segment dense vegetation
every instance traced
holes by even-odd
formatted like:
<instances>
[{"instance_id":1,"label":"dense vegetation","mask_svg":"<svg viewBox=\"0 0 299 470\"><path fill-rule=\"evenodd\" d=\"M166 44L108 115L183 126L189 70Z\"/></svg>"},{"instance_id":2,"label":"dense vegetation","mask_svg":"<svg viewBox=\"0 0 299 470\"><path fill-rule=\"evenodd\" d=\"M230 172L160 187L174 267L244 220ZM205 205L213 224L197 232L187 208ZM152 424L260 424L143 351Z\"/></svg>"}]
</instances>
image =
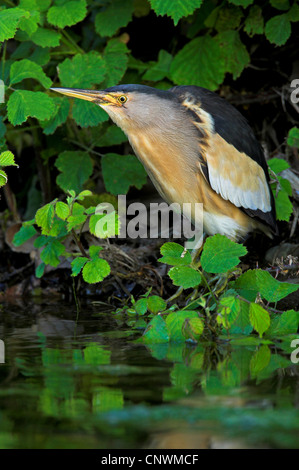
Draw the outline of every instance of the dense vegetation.
<instances>
[{"instance_id":1,"label":"dense vegetation","mask_svg":"<svg viewBox=\"0 0 299 470\"><path fill-rule=\"evenodd\" d=\"M185 291L175 304L166 303L166 295L157 284L160 273L147 278L148 290L140 280L142 270L159 272L159 263L148 268L149 255L143 263L134 258L130 271L124 272L120 266L129 262L117 241L109 239L118 233L109 230L109 223L97 225L103 216L96 212L96 206L105 200L116 206L118 193L141 197L147 181L146 173L129 148L124 134L108 121L108 116L98 107L87 102L58 96L48 90L52 86L101 89L120 83L141 83L160 88L168 88L175 84L195 84L218 92L238 107L247 116L264 146L270 169L282 239L297 243L298 195L282 172L292 167L298 171L299 130L295 80L299 75L297 57L299 6L297 1L275 0L256 2L252 0L149 0L20 0L17 6L12 0L5 0L0 8L0 39L2 47L0 71L5 87L0 120L0 183L6 197L1 199L2 230L10 247L22 247L25 242L32 241L31 252L35 250L35 276L40 279L52 268L65 267L73 278L82 278L88 284L97 284L104 280L120 286L126 305L119 308L130 317L146 318L137 324L146 329L143 338L147 342L183 341L222 335L257 335L270 338L295 334L298 328L299 313L293 309L283 311L275 304L299 288L296 284L277 280L265 269L243 269L237 265L248 249L217 234L206 242L199 263L194 264L189 253L182 259L183 246L172 241L162 245L160 262L171 266L168 274L174 286L181 286ZM18 228L17 233L9 238L8 229L14 221ZM273 271L290 273L285 261ZM292 272L296 272L296 258L291 258ZM9 260L15 260L15 253L7 255ZM79 282L72 287L79 292ZM109 217L118 220L114 211ZM135 284L133 291L127 281ZM12 269L10 264L2 270Z\"/></svg>"}]
</instances>

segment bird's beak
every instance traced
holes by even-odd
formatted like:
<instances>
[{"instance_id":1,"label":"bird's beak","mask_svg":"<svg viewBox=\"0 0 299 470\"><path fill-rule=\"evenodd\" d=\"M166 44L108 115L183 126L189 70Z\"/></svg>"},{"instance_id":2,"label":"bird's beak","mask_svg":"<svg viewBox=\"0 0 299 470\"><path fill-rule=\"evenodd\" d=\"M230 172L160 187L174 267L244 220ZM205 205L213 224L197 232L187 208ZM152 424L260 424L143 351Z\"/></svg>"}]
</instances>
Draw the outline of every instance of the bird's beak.
<instances>
[{"instance_id":1,"label":"bird's beak","mask_svg":"<svg viewBox=\"0 0 299 470\"><path fill-rule=\"evenodd\" d=\"M94 102L100 105L105 105L118 104L114 97L104 91L92 90L77 89L67 88L50 88L50 90L69 96L74 98L78 98L89 101Z\"/></svg>"}]
</instances>

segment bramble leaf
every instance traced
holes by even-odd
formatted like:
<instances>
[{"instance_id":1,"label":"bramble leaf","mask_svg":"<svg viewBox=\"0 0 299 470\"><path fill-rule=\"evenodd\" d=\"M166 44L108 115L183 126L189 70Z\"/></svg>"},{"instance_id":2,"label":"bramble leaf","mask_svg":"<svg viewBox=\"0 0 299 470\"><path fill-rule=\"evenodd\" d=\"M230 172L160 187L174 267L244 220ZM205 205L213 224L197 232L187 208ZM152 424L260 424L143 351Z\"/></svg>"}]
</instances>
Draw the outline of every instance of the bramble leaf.
<instances>
[{"instance_id":1,"label":"bramble leaf","mask_svg":"<svg viewBox=\"0 0 299 470\"><path fill-rule=\"evenodd\" d=\"M133 185L139 189L146 183L147 175L142 165L134 155L120 155L112 153L108 153L102 157L102 172L105 185L107 191L114 195L121 194L126 194L131 186Z\"/></svg>"},{"instance_id":2,"label":"bramble leaf","mask_svg":"<svg viewBox=\"0 0 299 470\"><path fill-rule=\"evenodd\" d=\"M25 79L29 78L33 78L39 81L45 88L49 88L52 84L52 82L46 75L43 70L41 66L36 63L32 61L27 59L22 59L24 60L17 61L12 64L10 71L10 85L18 83Z\"/></svg>"},{"instance_id":3,"label":"bramble leaf","mask_svg":"<svg viewBox=\"0 0 299 470\"><path fill-rule=\"evenodd\" d=\"M88 258L84 257L77 257L71 262L72 272L71 276L77 276L81 271L83 267L86 263L88 260Z\"/></svg>"},{"instance_id":4,"label":"bramble leaf","mask_svg":"<svg viewBox=\"0 0 299 470\"><path fill-rule=\"evenodd\" d=\"M96 283L101 281L110 274L110 267L107 261L103 259L100 258L96 258L89 261L84 265L82 273L83 275L83 279L87 282L91 284Z\"/></svg>"},{"instance_id":5,"label":"bramble leaf","mask_svg":"<svg viewBox=\"0 0 299 470\"><path fill-rule=\"evenodd\" d=\"M16 32L18 25L22 17L29 18L30 14L29 12L17 7L13 8L5 9L0 11L0 43L8 39L13 38Z\"/></svg>"},{"instance_id":6,"label":"bramble leaf","mask_svg":"<svg viewBox=\"0 0 299 470\"><path fill-rule=\"evenodd\" d=\"M175 0L177 1L169 0L150 0L151 5L156 14L161 16L168 15L173 19L175 26L181 18L192 14L197 7L198 9L201 5L203 0Z\"/></svg>"},{"instance_id":7,"label":"bramble leaf","mask_svg":"<svg viewBox=\"0 0 299 470\"><path fill-rule=\"evenodd\" d=\"M224 273L238 265L240 261L239 257L243 256L247 253L247 249L242 245L234 242L222 235L218 234L207 239L204 245L201 260L202 267L206 272L213 273Z\"/></svg>"},{"instance_id":8,"label":"bramble leaf","mask_svg":"<svg viewBox=\"0 0 299 470\"><path fill-rule=\"evenodd\" d=\"M169 270L168 274L172 280L174 285L183 287L185 289L195 287L199 285L201 281L201 273L191 267L187 266L176 266Z\"/></svg>"},{"instance_id":9,"label":"bramble leaf","mask_svg":"<svg viewBox=\"0 0 299 470\"><path fill-rule=\"evenodd\" d=\"M162 256L158 261L164 263L175 266L186 266L191 264L192 260L190 252L184 250L184 247L174 242L165 242L160 249Z\"/></svg>"},{"instance_id":10,"label":"bramble leaf","mask_svg":"<svg viewBox=\"0 0 299 470\"><path fill-rule=\"evenodd\" d=\"M266 23L265 30L265 34L268 40L272 43L276 45L280 46L286 43L289 38L291 34L291 24L287 14L281 14L283 15L278 15L272 18Z\"/></svg>"},{"instance_id":11,"label":"bramble leaf","mask_svg":"<svg viewBox=\"0 0 299 470\"><path fill-rule=\"evenodd\" d=\"M67 26L71 26L76 24L81 21L85 18L87 13L86 4L86 0L75 0L67 1L69 0L60 1L55 0L53 6L48 10L47 17L48 22L53 25L63 29Z\"/></svg>"},{"instance_id":12,"label":"bramble leaf","mask_svg":"<svg viewBox=\"0 0 299 470\"><path fill-rule=\"evenodd\" d=\"M250 322L254 329L256 330L260 337L262 337L263 333L269 328L270 324L270 317L268 312L260 305L256 303L252 302L250 305L249 310L249 316Z\"/></svg>"},{"instance_id":13,"label":"bramble leaf","mask_svg":"<svg viewBox=\"0 0 299 470\"><path fill-rule=\"evenodd\" d=\"M84 183L85 183L92 173L93 169L93 165L88 153L81 151L66 151L59 154L58 158L56 159L55 166L59 169L61 173L57 177L57 182L62 189L66 192L72 189L78 194L83 188Z\"/></svg>"},{"instance_id":14,"label":"bramble leaf","mask_svg":"<svg viewBox=\"0 0 299 470\"><path fill-rule=\"evenodd\" d=\"M52 100L49 96L44 93L40 92L35 92L27 90L15 90L13 94L10 97L7 105L8 117L9 120L14 126L19 125L26 121L29 116L34 117L40 120L50 119L50 118L54 111L54 104Z\"/></svg>"},{"instance_id":15,"label":"bramble leaf","mask_svg":"<svg viewBox=\"0 0 299 470\"><path fill-rule=\"evenodd\" d=\"M108 36L109 37L113 36L119 28L124 27L131 21L134 9L133 0L114 0L109 4L101 11L96 15L95 20L95 28L97 33L102 37Z\"/></svg>"}]
</instances>

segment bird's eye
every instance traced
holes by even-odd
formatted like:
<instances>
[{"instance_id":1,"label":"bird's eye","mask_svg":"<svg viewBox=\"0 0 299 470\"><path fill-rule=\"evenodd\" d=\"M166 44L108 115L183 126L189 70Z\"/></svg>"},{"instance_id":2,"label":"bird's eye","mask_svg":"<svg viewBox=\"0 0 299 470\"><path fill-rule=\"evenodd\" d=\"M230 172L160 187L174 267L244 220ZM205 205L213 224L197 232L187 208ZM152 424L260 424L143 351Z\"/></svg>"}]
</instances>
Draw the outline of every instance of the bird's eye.
<instances>
[{"instance_id":1,"label":"bird's eye","mask_svg":"<svg viewBox=\"0 0 299 470\"><path fill-rule=\"evenodd\" d=\"M122 95L118 97L118 99L119 103L123 104L127 101L127 97L124 95Z\"/></svg>"}]
</instances>

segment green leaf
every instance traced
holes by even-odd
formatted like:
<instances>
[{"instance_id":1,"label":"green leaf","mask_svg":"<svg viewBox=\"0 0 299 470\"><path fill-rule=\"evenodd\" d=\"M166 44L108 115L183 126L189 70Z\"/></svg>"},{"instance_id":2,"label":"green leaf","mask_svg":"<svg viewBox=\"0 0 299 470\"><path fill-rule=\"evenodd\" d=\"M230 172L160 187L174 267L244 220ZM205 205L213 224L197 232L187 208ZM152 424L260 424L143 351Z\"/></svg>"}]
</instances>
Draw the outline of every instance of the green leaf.
<instances>
[{"instance_id":1,"label":"green leaf","mask_svg":"<svg viewBox=\"0 0 299 470\"><path fill-rule=\"evenodd\" d=\"M134 155L120 155L112 153L108 153L102 157L102 172L105 185L107 191L114 195L121 194L126 194L131 186L134 186L140 190L147 180L147 175L142 165Z\"/></svg>"},{"instance_id":2,"label":"green leaf","mask_svg":"<svg viewBox=\"0 0 299 470\"><path fill-rule=\"evenodd\" d=\"M110 274L110 267L107 261L103 259L99 258L95 258L84 265L82 275L83 273L83 278L86 282L91 284L95 283L100 282L106 277Z\"/></svg>"},{"instance_id":3,"label":"green leaf","mask_svg":"<svg viewBox=\"0 0 299 470\"><path fill-rule=\"evenodd\" d=\"M244 256L247 252L246 248L243 245L235 243L224 236L219 234L208 238L204 244L203 251L201 257L201 263L202 267L206 272L213 273L224 273L233 268L237 266L240 262L239 257Z\"/></svg>"},{"instance_id":4,"label":"green leaf","mask_svg":"<svg viewBox=\"0 0 299 470\"><path fill-rule=\"evenodd\" d=\"M194 10L200 7L203 0L175 0L177 1L169 0L150 0L151 5L156 14L162 16L166 15L170 16L173 20L175 25L177 25L178 21L183 17L190 15L194 12Z\"/></svg>"},{"instance_id":5,"label":"green leaf","mask_svg":"<svg viewBox=\"0 0 299 470\"><path fill-rule=\"evenodd\" d=\"M42 277L44 273L45 267L46 266L44 262L41 262L37 267L35 271L35 275L37 278L41 278Z\"/></svg>"},{"instance_id":6,"label":"green leaf","mask_svg":"<svg viewBox=\"0 0 299 470\"><path fill-rule=\"evenodd\" d=\"M23 9L28 11L30 14L28 18L22 18L19 24L19 28L27 33L29 36L36 31L38 27L38 23L40 20L40 13L38 10L37 5L35 0L20 0L19 7Z\"/></svg>"},{"instance_id":7,"label":"green leaf","mask_svg":"<svg viewBox=\"0 0 299 470\"><path fill-rule=\"evenodd\" d=\"M179 85L184 85L187 83L200 86L213 90L217 89L219 85L223 82L225 74L225 68L223 60L223 53L220 48L217 40L208 35L196 38L185 45L173 59L170 70L172 80Z\"/></svg>"},{"instance_id":8,"label":"green leaf","mask_svg":"<svg viewBox=\"0 0 299 470\"><path fill-rule=\"evenodd\" d=\"M280 337L292 334L296 334L298 330L299 324L299 313L293 310L289 310L278 315L271 319L271 323L269 328L267 331L267 336L272 337Z\"/></svg>"},{"instance_id":9,"label":"green leaf","mask_svg":"<svg viewBox=\"0 0 299 470\"><path fill-rule=\"evenodd\" d=\"M8 179L7 175L5 171L0 169L0 187L4 186L7 183Z\"/></svg>"},{"instance_id":10,"label":"green leaf","mask_svg":"<svg viewBox=\"0 0 299 470\"><path fill-rule=\"evenodd\" d=\"M13 94L10 97L7 105L8 117L9 120L14 126L19 125L26 121L29 116L34 117L41 120L49 119L54 111L55 107L53 101L49 96L44 93L40 92L36 92L25 90L15 90Z\"/></svg>"},{"instance_id":11,"label":"green leaf","mask_svg":"<svg viewBox=\"0 0 299 470\"><path fill-rule=\"evenodd\" d=\"M108 114L96 104L86 101L77 99L74 103L72 110L72 116L75 120L78 125L82 127L87 127L96 126L100 123L107 121L109 118Z\"/></svg>"},{"instance_id":12,"label":"green leaf","mask_svg":"<svg viewBox=\"0 0 299 470\"><path fill-rule=\"evenodd\" d=\"M262 345L258 350L252 357L250 363L250 372L252 377L254 377L266 367L267 367L270 361L271 356L271 352L268 346L266 345Z\"/></svg>"},{"instance_id":13,"label":"green leaf","mask_svg":"<svg viewBox=\"0 0 299 470\"><path fill-rule=\"evenodd\" d=\"M140 315L144 315L147 311L147 298L141 298L134 304L134 308L137 314Z\"/></svg>"},{"instance_id":14,"label":"green leaf","mask_svg":"<svg viewBox=\"0 0 299 470\"><path fill-rule=\"evenodd\" d=\"M56 159L55 166L59 169L61 173L57 177L57 182L62 189L66 192L71 189L78 193L83 189L83 186L92 173L93 169L92 161L87 152L79 151L66 151L59 154L58 158Z\"/></svg>"},{"instance_id":15,"label":"green leaf","mask_svg":"<svg viewBox=\"0 0 299 470\"><path fill-rule=\"evenodd\" d=\"M220 299L217 310L218 314L217 318L217 322L221 324L226 328L230 328L234 323L238 316L241 310L241 303L239 299L235 296L225 295Z\"/></svg>"},{"instance_id":16,"label":"green leaf","mask_svg":"<svg viewBox=\"0 0 299 470\"><path fill-rule=\"evenodd\" d=\"M249 270L244 273L235 281L230 283L231 287L237 291L243 297L250 301L254 301L258 293L269 302L277 302L291 293L296 291L299 287L298 285L278 281L271 276L269 272L259 269L254 270Z\"/></svg>"},{"instance_id":17,"label":"green leaf","mask_svg":"<svg viewBox=\"0 0 299 470\"><path fill-rule=\"evenodd\" d=\"M91 245L89 248L89 254L91 259L94 259L99 257L99 254L100 252L103 248L100 246Z\"/></svg>"},{"instance_id":18,"label":"green leaf","mask_svg":"<svg viewBox=\"0 0 299 470\"><path fill-rule=\"evenodd\" d=\"M55 211L57 216L63 220L66 220L70 213L70 209L69 206L65 203L61 201L58 201L55 206Z\"/></svg>"},{"instance_id":19,"label":"green leaf","mask_svg":"<svg viewBox=\"0 0 299 470\"><path fill-rule=\"evenodd\" d=\"M90 233L102 239L114 237L119 233L119 229L120 223L118 215L116 211L111 212L106 214L97 214L91 215L89 222L89 227Z\"/></svg>"},{"instance_id":20,"label":"green leaf","mask_svg":"<svg viewBox=\"0 0 299 470\"><path fill-rule=\"evenodd\" d=\"M270 4L275 8L281 10L287 10L291 7L290 6L289 0L270 0Z\"/></svg>"},{"instance_id":21,"label":"green leaf","mask_svg":"<svg viewBox=\"0 0 299 470\"><path fill-rule=\"evenodd\" d=\"M201 281L201 274L197 271L191 267L187 266L180 266L178 267L174 267L169 270L168 274L172 280L174 285L183 287L185 289L195 287L199 285Z\"/></svg>"},{"instance_id":22,"label":"green leaf","mask_svg":"<svg viewBox=\"0 0 299 470\"><path fill-rule=\"evenodd\" d=\"M256 34L263 34L264 30L264 20L262 15L262 11L261 7L257 5L253 5L250 9L249 13L245 21L244 30L250 37L254 36Z\"/></svg>"},{"instance_id":23,"label":"green leaf","mask_svg":"<svg viewBox=\"0 0 299 470\"><path fill-rule=\"evenodd\" d=\"M290 128L287 139L287 144L292 147L296 147L299 148L299 128L295 127L294 126L291 130Z\"/></svg>"},{"instance_id":24,"label":"green leaf","mask_svg":"<svg viewBox=\"0 0 299 470\"><path fill-rule=\"evenodd\" d=\"M10 85L18 83L25 79L29 78L33 78L39 81L45 88L49 88L52 84L52 82L46 75L40 65L27 59L22 59L24 60L17 61L12 64L10 71Z\"/></svg>"},{"instance_id":25,"label":"green leaf","mask_svg":"<svg viewBox=\"0 0 299 470\"><path fill-rule=\"evenodd\" d=\"M59 66L59 76L63 87L89 88L95 84L101 83L105 76L106 72L106 66L105 61L101 55L94 51L84 54L76 54L72 59L66 58Z\"/></svg>"},{"instance_id":26,"label":"green leaf","mask_svg":"<svg viewBox=\"0 0 299 470\"><path fill-rule=\"evenodd\" d=\"M104 135L97 137L95 141L97 146L102 147L108 147L114 145L118 145L122 143L127 141L127 138L123 131L117 126L113 125L108 128ZM98 133L98 130L95 131Z\"/></svg>"},{"instance_id":27,"label":"green leaf","mask_svg":"<svg viewBox=\"0 0 299 470\"><path fill-rule=\"evenodd\" d=\"M131 21L134 9L133 0L114 0L109 4L101 11L96 15L95 20L95 28L97 33L102 37L111 37L116 33L119 28L124 27Z\"/></svg>"},{"instance_id":28,"label":"green leaf","mask_svg":"<svg viewBox=\"0 0 299 470\"><path fill-rule=\"evenodd\" d=\"M255 1L253 0L228 0L235 5L239 6L243 6L245 8L250 5Z\"/></svg>"},{"instance_id":29,"label":"green leaf","mask_svg":"<svg viewBox=\"0 0 299 470\"><path fill-rule=\"evenodd\" d=\"M36 223L41 229L42 234L47 235L50 233L53 224L55 212L53 203L48 203L39 209L36 213L35 219Z\"/></svg>"},{"instance_id":30,"label":"green leaf","mask_svg":"<svg viewBox=\"0 0 299 470\"><path fill-rule=\"evenodd\" d=\"M107 44L104 50L103 57L105 61L107 73L107 77L103 85L103 89L115 85L121 81L127 68L128 58L127 53L129 52L127 46L122 42L117 39L111 39Z\"/></svg>"},{"instance_id":31,"label":"green leaf","mask_svg":"<svg viewBox=\"0 0 299 470\"><path fill-rule=\"evenodd\" d=\"M215 39L218 42L222 57L222 61L225 68L225 72L232 73L234 79L238 78L243 70L250 62L250 57L245 46L241 41L238 31L232 30L228 30L230 31L225 31L217 35Z\"/></svg>"},{"instance_id":32,"label":"green leaf","mask_svg":"<svg viewBox=\"0 0 299 470\"><path fill-rule=\"evenodd\" d=\"M5 151L0 154L0 166L4 167L9 166L18 166L15 162L13 153L10 151Z\"/></svg>"},{"instance_id":33,"label":"green leaf","mask_svg":"<svg viewBox=\"0 0 299 470\"><path fill-rule=\"evenodd\" d=\"M283 15L278 15L272 18L266 23L265 30L265 34L268 40L272 43L276 45L280 46L286 43L289 38L291 34L291 25L287 14L281 14Z\"/></svg>"},{"instance_id":34,"label":"green leaf","mask_svg":"<svg viewBox=\"0 0 299 470\"><path fill-rule=\"evenodd\" d=\"M160 249L162 256L158 261L164 263L175 266L185 266L191 264L192 258L190 252L185 251L184 247L174 242L165 242Z\"/></svg>"},{"instance_id":35,"label":"green leaf","mask_svg":"<svg viewBox=\"0 0 299 470\"><path fill-rule=\"evenodd\" d=\"M13 8L5 9L0 11L0 43L8 39L13 38L16 32L18 25L22 17L28 18L30 17L30 13L20 8L15 7Z\"/></svg>"},{"instance_id":36,"label":"green leaf","mask_svg":"<svg viewBox=\"0 0 299 470\"><path fill-rule=\"evenodd\" d=\"M72 213L67 219L67 228L68 232L74 228L78 226L82 226L86 220L87 219L87 215L85 213L85 208L79 204L80 203L75 202L72 209Z\"/></svg>"},{"instance_id":37,"label":"green leaf","mask_svg":"<svg viewBox=\"0 0 299 470\"><path fill-rule=\"evenodd\" d=\"M184 310L180 311L176 311L168 315L166 319L166 323L169 333L170 341L179 342L185 341L186 339L185 334L184 336L186 323L192 319L199 319L198 313L196 311L188 310Z\"/></svg>"},{"instance_id":38,"label":"green leaf","mask_svg":"<svg viewBox=\"0 0 299 470\"><path fill-rule=\"evenodd\" d=\"M87 11L86 4L86 0L72 0L70 1L66 0L62 2L55 0L53 6L48 10L47 17L48 22L53 25L63 29L67 26L71 26L76 24L81 21L86 17Z\"/></svg>"},{"instance_id":39,"label":"green leaf","mask_svg":"<svg viewBox=\"0 0 299 470\"><path fill-rule=\"evenodd\" d=\"M21 227L19 231L15 234L12 242L16 247L20 246L35 235L37 232L33 226L34 225L26 225L26 223L21 226Z\"/></svg>"},{"instance_id":40,"label":"green leaf","mask_svg":"<svg viewBox=\"0 0 299 470\"><path fill-rule=\"evenodd\" d=\"M150 322L147 327L143 334L142 338L144 343L146 344L150 344L167 343L169 340L168 330L166 324L164 320L161 315L156 315Z\"/></svg>"},{"instance_id":41,"label":"green leaf","mask_svg":"<svg viewBox=\"0 0 299 470\"><path fill-rule=\"evenodd\" d=\"M276 211L276 216L277 220L288 221L290 220L290 217L293 211L293 206L290 200L287 192L283 189L281 189L276 196L275 191L274 194L275 203Z\"/></svg>"},{"instance_id":42,"label":"green leaf","mask_svg":"<svg viewBox=\"0 0 299 470\"><path fill-rule=\"evenodd\" d=\"M160 312L164 311L166 309L167 305L166 301L164 300L159 296L154 295L147 298L147 307L152 313L157 314Z\"/></svg>"},{"instance_id":43,"label":"green leaf","mask_svg":"<svg viewBox=\"0 0 299 470\"><path fill-rule=\"evenodd\" d=\"M290 168L290 166L286 161L286 160L278 158L275 157L275 158L270 159L267 161L268 165L272 171L273 171L277 174L281 172L286 169Z\"/></svg>"},{"instance_id":44,"label":"green leaf","mask_svg":"<svg viewBox=\"0 0 299 470\"><path fill-rule=\"evenodd\" d=\"M53 100L55 108L53 113L50 119L40 122L43 129L44 134L49 135L54 133L57 127L64 123L67 119L70 107L70 101L66 98L60 98L54 97Z\"/></svg>"},{"instance_id":45,"label":"green leaf","mask_svg":"<svg viewBox=\"0 0 299 470\"><path fill-rule=\"evenodd\" d=\"M155 81L159 81L164 79L165 78L169 77L170 73L170 68L173 58L171 54L164 50L160 50L159 53L158 57L158 61L155 63L149 68L148 69L143 76L143 80Z\"/></svg>"},{"instance_id":46,"label":"green leaf","mask_svg":"<svg viewBox=\"0 0 299 470\"><path fill-rule=\"evenodd\" d=\"M71 276L77 276L81 271L83 267L86 263L88 260L88 258L84 257L76 257L71 263L72 272Z\"/></svg>"},{"instance_id":47,"label":"green leaf","mask_svg":"<svg viewBox=\"0 0 299 470\"><path fill-rule=\"evenodd\" d=\"M57 267L61 262L62 261L58 258L65 253L65 246L58 240L54 239L56 238L49 237L50 239L43 250L42 251L40 255L42 261L46 264L48 264L54 267Z\"/></svg>"},{"instance_id":48,"label":"green leaf","mask_svg":"<svg viewBox=\"0 0 299 470\"><path fill-rule=\"evenodd\" d=\"M188 340L190 339L197 342L202 334L204 330L204 323L202 319L198 318L190 318L192 319L187 318L183 325L182 330L183 335L187 341Z\"/></svg>"},{"instance_id":49,"label":"green leaf","mask_svg":"<svg viewBox=\"0 0 299 470\"><path fill-rule=\"evenodd\" d=\"M260 337L262 337L263 333L269 328L270 324L270 317L268 312L262 307L258 304L252 302L250 305L249 310L249 316L250 322L254 329L256 330Z\"/></svg>"},{"instance_id":50,"label":"green leaf","mask_svg":"<svg viewBox=\"0 0 299 470\"><path fill-rule=\"evenodd\" d=\"M30 40L32 41L39 46L44 47L55 47L59 46L61 35L57 32L53 30L42 28L39 27L36 32L30 35Z\"/></svg>"},{"instance_id":51,"label":"green leaf","mask_svg":"<svg viewBox=\"0 0 299 470\"><path fill-rule=\"evenodd\" d=\"M213 9L209 16L204 20L204 26L215 29L219 32L229 30L238 29L243 15L242 9L233 5L229 5L226 7L219 6Z\"/></svg>"}]
</instances>

